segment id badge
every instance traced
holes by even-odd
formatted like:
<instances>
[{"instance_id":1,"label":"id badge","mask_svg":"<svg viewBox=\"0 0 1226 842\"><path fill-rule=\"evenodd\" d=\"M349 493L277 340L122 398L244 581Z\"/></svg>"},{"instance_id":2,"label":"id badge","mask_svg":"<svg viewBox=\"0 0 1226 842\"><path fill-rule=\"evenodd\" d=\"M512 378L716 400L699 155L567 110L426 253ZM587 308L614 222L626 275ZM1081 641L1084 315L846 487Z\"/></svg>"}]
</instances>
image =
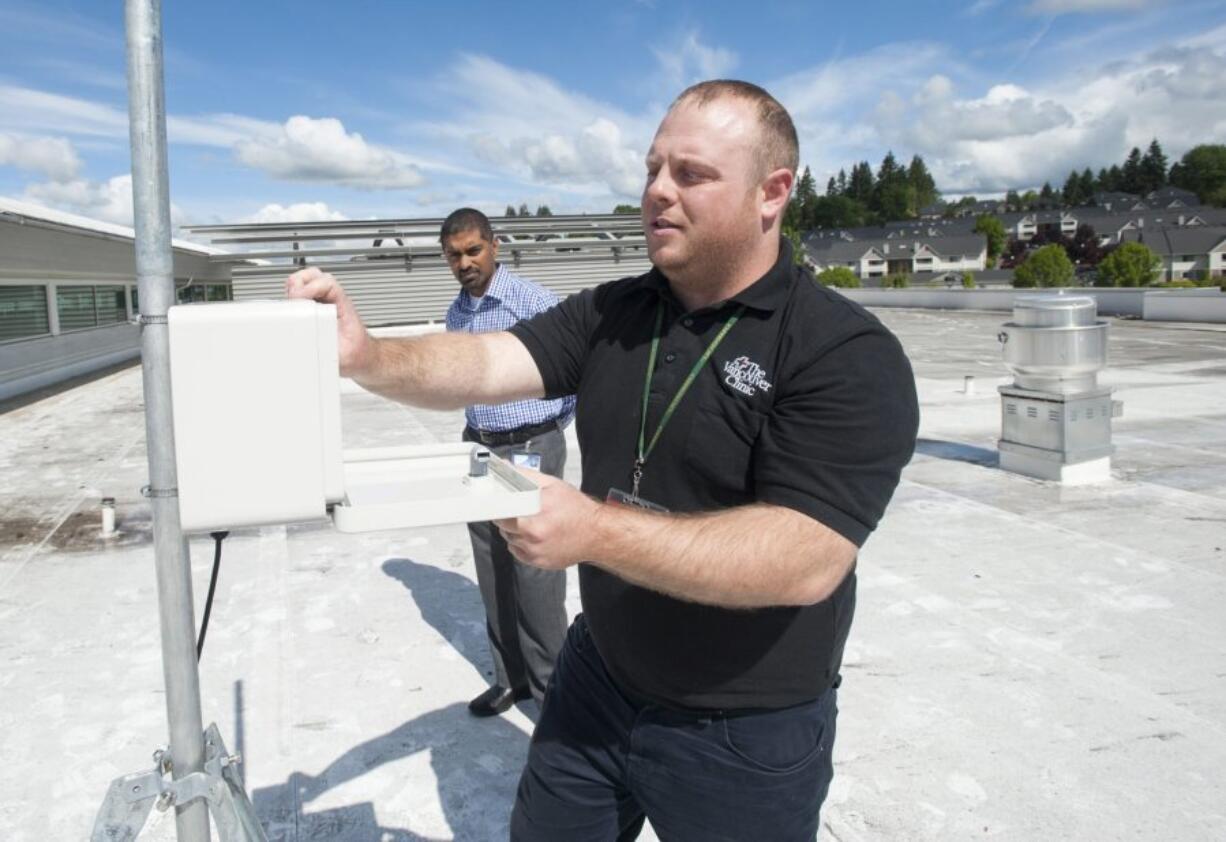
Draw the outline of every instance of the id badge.
<instances>
[{"instance_id":1,"label":"id badge","mask_svg":"<svg viewBox=\"0 0 1226 842\"><path fill-rule=\"evenodd\" d=\"M628 493L616 488L610 488L606 496L606 502L621 505L627 505L658 513L668 513L668 509L655 503L640 497L633 496Z\"/></svg>"},{"instance_id":2,"label":"id badge","mask_svg":"<svg viewBox=\"0 0 1226 842\"><path fill-rule=\"evenodd\" d=\"M530 452L526 450L516 450L511 453L512 464L517 467L526 467L535 470L540 470L541 464L541 454Z\"/></svg>"}]
</instances>

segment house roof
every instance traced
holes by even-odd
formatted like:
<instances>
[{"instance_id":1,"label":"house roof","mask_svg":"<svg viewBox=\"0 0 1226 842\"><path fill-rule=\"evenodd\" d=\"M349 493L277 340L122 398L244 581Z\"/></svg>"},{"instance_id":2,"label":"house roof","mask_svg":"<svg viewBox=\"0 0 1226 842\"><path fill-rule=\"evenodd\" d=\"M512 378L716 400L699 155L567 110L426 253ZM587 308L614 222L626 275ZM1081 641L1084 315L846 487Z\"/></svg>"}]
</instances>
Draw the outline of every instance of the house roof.
<instances>
[{"instance_id":1,"label":"house roof","mask_svg":"<svg viewBox=\"0 0 1226 842\"><path fill-rule=\"evenodd\" d=\"M53 209L16 199L0 196L0 218L7 217L23 220L35 220L62 228L134 240L135 232L133 228L90 218ZM217 255L228 254L226 250L176 238L172 242L172 247L179 250L204 255Z\"/></svg>"},{"instance_id":2,"label":"house roof","mask_svg":"<svg viewBox=\"0 0 1226 842\"><path fill-rule=\"evenodd\" d=\"M919 250L925 248L942 257L957 255L978 255L986 246L985 235L972 234L970 235L934 237L902 238L851 241L835 240L817 243L814 247L806 240L805 245L811 259L818 263L845 263L861 259L870 251L874 250L884 259L909 259Z\"/></svg>"},{"instance_id":3,"label":"house roof","mask_svg":"<svg viewBox=\"0 0 1226 842\"><path fill-rule=\"evenodd\" d=\"M921 241L930 250L943 257L949 257L955 255L976 255L986 248L986 236L981 234L967 234L969 235L951 236L925 239Z\"/></svg>"},{"instance_id":4,"label":"house roof","mask_svg":"<svg viewBox=\"0 0 1226 842\"><path fill-rule=\"evenodd\" d=\"M1142 229L1126 232L1123 240L1141 242L1160 255L1166 256L1187 254L1194 255L1203 255L1226 242L1226 226L1213 226L1175 227Z\"/></svg>"},{"instance_id":5,"label":"house roof","mask_svg":"<svg viewBox=\"0 0 1226 842\"><path fill-rule=\"evenodd\" d=\"M1152 206L1167 207L1173 202L1179 202L1188 207L1195 207L1201 204L1198 196L1194 192L1172 186L1168 186L1150 192L1145 197L1146 203Z\"/></svg>"}]
</instances>

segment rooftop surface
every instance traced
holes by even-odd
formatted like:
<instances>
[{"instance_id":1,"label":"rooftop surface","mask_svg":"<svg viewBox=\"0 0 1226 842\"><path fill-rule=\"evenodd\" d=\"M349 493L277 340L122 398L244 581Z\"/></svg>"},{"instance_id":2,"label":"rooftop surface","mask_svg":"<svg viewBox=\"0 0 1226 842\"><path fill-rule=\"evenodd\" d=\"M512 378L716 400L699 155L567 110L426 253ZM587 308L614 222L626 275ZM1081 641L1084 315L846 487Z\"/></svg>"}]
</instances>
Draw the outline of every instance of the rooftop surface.
<instances>
[{"instance_id":1,"label":"rooftop surface","mask_svg":"<svg viewBox=\"0 0 1226 842\"><path fill-rule=\"evenodd\" d=\"M845 658L833 786L823 812L822 840L1214 840L1226 838L1226 340L1222 327L1112 320L1109 367L1101 379L1125 405L1116 426L1113 480L1098 486L1066 488L1003 472L995 465L1000 405L994 386L1009 382L995 337L1005 314L889 309L877 313L903 339L915 367L923 409L921 441L883 523L861 552L858 612ZM484 688L491 669L467 535L461 526L344 536L321 524L238 531L227 540L201 671L205 723L216 720L231 751L241 751L249 791L272 840L502 840L532 724L530 703L495 721L470 719L464 704ZM0 731L8 760L0 766L0 838L10 842L85 839L110 779L147 768L166 731L149 514L138 492L146 476L140 373L133 368L0 413ZM407 409L352 389L342 397L346 447L456 441L462 415ZM208 539L191 541L198 607L206 591L213 549ZM120 536L100 539L98 499L116 496ZM173 839L173 815L156 813L143 839ZM578 480L573 438L567 478ZM973 395L962 392L965 375L977 378ZM579 610L572 574L569 610Z\"/></svg>"}]
</instances>

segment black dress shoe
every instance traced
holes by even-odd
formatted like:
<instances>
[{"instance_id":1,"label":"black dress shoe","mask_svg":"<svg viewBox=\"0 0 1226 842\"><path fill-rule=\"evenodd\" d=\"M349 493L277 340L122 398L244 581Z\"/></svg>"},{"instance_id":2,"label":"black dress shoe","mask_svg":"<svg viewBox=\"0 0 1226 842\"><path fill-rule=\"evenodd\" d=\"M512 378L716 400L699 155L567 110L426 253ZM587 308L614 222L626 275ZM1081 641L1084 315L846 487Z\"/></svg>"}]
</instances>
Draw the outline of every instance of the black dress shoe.
<instances>
[{"instance_id":1,"label":"black dress shoe","mask_svg":"<svg viewBox=\"0 0 1226 842\"><path fill-rule=\"evenodd\" d=\"M513 690L499 685L494 685L468 703L468 708L471 714L480 717L487 717L499 715L507 711L515 702L530 698L530 690L526 687Z\"/></svg>"}]
</instances>

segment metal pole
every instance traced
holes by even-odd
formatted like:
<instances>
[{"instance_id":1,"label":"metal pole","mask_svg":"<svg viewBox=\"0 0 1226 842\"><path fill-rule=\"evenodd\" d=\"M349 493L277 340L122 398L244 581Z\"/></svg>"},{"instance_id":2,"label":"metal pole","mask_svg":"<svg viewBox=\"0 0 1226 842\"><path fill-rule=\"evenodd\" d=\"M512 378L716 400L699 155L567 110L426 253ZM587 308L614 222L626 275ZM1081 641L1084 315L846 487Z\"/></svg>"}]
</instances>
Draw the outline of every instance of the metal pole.
<instances>
[{"instance_id":1,"label":"metal pole","mask_svg":"<svg viewBox=\"0 0 1226 842\"><path fill-rule=\"evenodd\" d=\"M169 751L174 779L204 769L204 749L190 564L187 542L180 527L171 402L167 312L174 299L163 77L160 0L126 0L127 55L136 261L142 328L141 339L148 461L163 665L169 732ZM204 798L176 807L177 839L181 842L210 842L208 806Z\"/></svg>"}]
</instances>

